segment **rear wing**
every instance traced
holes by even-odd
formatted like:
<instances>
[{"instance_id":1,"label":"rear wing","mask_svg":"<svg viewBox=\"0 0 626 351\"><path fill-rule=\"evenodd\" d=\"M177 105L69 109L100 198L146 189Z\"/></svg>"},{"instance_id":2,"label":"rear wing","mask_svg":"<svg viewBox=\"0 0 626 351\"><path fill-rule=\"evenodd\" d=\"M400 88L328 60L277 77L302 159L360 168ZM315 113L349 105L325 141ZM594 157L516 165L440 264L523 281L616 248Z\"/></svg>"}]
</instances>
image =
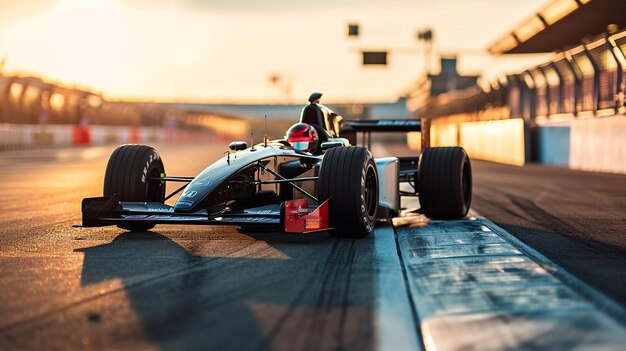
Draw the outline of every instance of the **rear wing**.
<instances>
[{"instance_id":1,"label":"rear wing","mask_svg":"<svg viewBox=\"0 0 626 351\"><path fill-rule=\"evenodd\" d=\"M390 120L346 120L343 128L351 128L358 132L400 132L421 131L421 120L413 119L399 119L395 120L389 119Z\"/></svg>"},{"instance_id":2,"label":"rear wing","mask_svg":"<svg viewBox=\"0 0 626 351\"><path fill-rule=\"evenodd\" d=\"M355 145L357 144L357 134L361 131L363 144L370 148L371 146L371 132L418 132L422 130L422 124L421 120L415 119L386 119L384 120L345 120L340 132L340 136L344 137L350 141L350 144Z\"/></svg>"}]
</instances>

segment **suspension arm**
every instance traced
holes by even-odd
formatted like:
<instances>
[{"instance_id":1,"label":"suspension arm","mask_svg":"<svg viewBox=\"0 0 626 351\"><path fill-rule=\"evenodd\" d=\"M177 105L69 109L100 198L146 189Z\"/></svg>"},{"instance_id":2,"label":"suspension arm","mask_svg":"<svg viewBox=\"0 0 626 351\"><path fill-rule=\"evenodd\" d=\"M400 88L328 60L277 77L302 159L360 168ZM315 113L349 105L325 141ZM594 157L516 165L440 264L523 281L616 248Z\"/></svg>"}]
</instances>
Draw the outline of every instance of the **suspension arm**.
<instances>
[{"instance_id":1,"label":"suspension arm","mask_svg":"<svg viewBox=\"0 0 626 351\"><path fill-rule=\"evenodd\" d=\"M318 202L318 199L300 187L295 184L294 184L292 179L288 179L284 177L278 173L272 170L260 162L257 164L264 170L268 172L283 181L286 182L304 195L316 202ZM300 178L303 179L305 178Z\"/></svg>"}]
</instances>

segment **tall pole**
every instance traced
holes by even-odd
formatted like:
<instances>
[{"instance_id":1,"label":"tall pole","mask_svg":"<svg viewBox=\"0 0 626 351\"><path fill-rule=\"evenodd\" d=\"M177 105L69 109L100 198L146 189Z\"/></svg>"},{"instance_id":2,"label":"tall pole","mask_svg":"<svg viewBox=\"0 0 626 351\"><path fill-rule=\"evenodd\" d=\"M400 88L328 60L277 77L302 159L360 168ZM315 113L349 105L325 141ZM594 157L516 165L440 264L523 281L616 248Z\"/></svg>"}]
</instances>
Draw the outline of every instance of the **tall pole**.
<instances>
[{"instance_id":1,"label":"tall pole","mask_svg":"<svg viewBox=\"0 0 626 351\"><path fill-rule=\"evenodd\" d=\"M433 33L432 29L426 29L419 32L417 36L418 40L424 42L424 57L425 61L424 66L425 73L424 74L427 78L431 73L432 55L432 51ZM421 120L421 152L423 153L426 148L430 147L430 120L428 116L424 116Z\"/></svg>"},{"instance_id":2,"label":"tall pole","mask_svg":"<svg viewBox=\"0 0 626 351\"><path fill-rule=\"evenodd\" d=\"M421 121L421 129L420 133L421 137L421 153L422 151L423 153L426 148L430 147L430 120L426 118L422 118Z\"/></svg>"},{"instance_id":3,"label":"tall pole","mask_svg":"<svg viewBox=\"0 0 626 351\"><path fill-rule=\"evenodd\" d=\"M431 74L432 55L432 51L433 33L432 29L427 29L418 32L417 36L417 40L424 43L424 57L425 63L424 61L425 74Z\"/></svg>"},{"instance_id":4,"label":"tall pole","mask_svg":"<svg viewBox=\"0 0 626 351\"><path fill-rule=\"evenodd\" d=\"M425 48L424 52L425 54L425 68L426 74L430 74L431 73L432 55L432 40L428 40L424 42Z\"/></svg>"}]
</instances>

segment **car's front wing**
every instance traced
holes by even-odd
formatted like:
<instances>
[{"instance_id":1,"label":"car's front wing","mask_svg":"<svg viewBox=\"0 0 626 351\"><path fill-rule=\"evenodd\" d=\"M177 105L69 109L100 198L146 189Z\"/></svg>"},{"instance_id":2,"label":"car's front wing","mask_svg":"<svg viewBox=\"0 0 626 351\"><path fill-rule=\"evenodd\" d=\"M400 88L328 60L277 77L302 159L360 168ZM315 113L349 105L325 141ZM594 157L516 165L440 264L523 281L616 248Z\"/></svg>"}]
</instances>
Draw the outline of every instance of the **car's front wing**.
<instances>
[{"instance_id":1,"label":"car's front wing","mask_svg":"<svg viewBox=\"0 0 626 351\"><path fill-rule=\"evenodd\" d=\"M224 225L262 227L290 232L304 233L327 230L328 226L327 202L318 207L306 205L306 200L294 200L285 202L286 210L281 212L281 204L273 204L236 211L225 211L215 214L209 214L205 209L192 213L176 213L173 206L157 202L119 202L116 196L106 197L85 198L82 203L83 227L94 227L112 225L119 225L127 223L166 224Z\"/></svg>"}]
</instances>

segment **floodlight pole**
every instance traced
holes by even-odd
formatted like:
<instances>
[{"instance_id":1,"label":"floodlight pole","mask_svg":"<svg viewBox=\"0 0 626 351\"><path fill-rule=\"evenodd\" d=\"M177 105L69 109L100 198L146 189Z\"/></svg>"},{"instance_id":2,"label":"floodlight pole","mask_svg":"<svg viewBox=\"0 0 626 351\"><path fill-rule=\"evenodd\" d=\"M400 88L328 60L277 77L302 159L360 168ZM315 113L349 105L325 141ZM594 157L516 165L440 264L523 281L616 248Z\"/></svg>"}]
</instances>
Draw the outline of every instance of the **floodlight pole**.
<instances>
[{"instance_id":1,"label":"floodlight pole","mask_svg":"<svg viewBox=\"0 0 626 351\"><path fill-rule=\"evenodd\" d=\"M418 41L425 43L424 44L425 74L430 74L431 72L432 57L433 39L433 33L432 29L425 29L417 33L417 37Z\"/></svg>"}]
</instances>

